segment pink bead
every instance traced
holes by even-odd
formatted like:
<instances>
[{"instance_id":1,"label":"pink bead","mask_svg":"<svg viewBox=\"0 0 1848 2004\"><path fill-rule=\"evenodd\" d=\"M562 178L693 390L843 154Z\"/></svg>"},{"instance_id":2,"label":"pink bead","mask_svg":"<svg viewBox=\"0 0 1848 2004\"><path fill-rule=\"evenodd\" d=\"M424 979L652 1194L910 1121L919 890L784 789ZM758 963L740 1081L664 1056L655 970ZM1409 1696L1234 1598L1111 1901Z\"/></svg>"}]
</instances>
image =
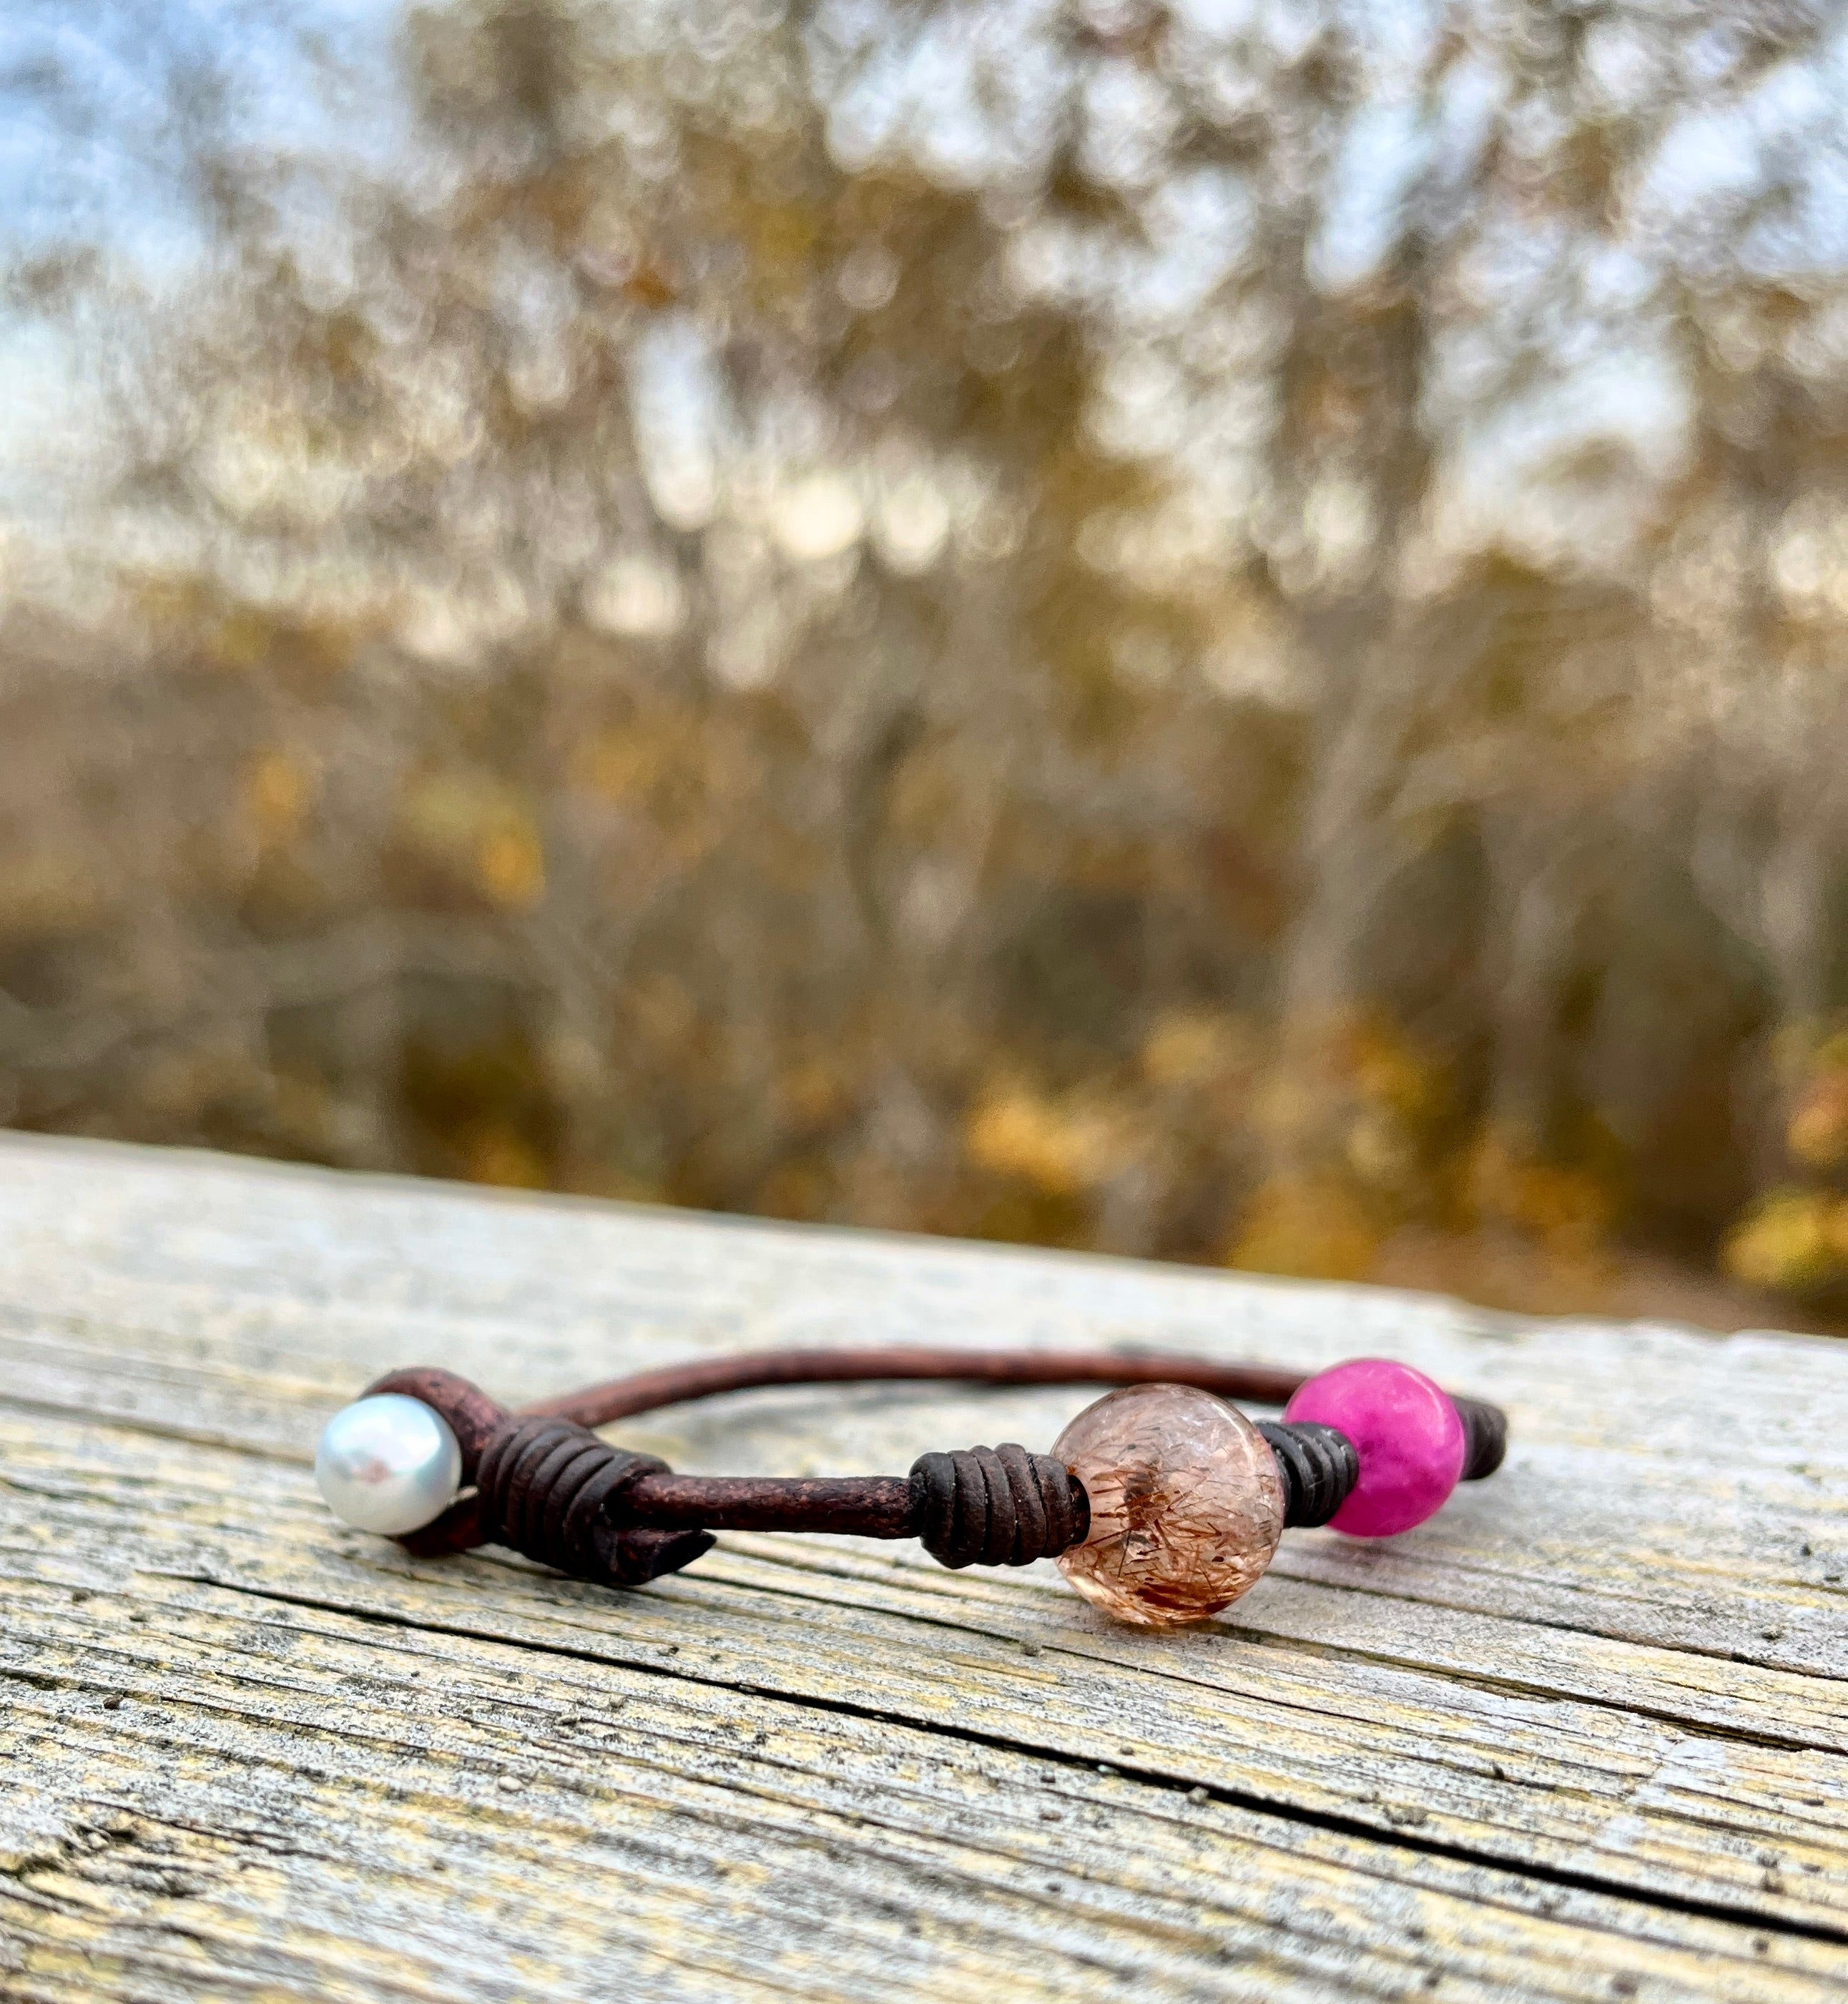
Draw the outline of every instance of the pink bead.
<instances>
[{"instance_id":1,"label":"pink bead","mask_svg":"<svg viewBox=\"0 0 1848 2004\"><path fill-rule=\"evenodd\" d=\"M1465 1453L1465 1430L1452 1400L1433 1380L1408 1365L1380 1358L1346 1361L1308 1380L1290 1399L1284 1414L1287 1421L1318 1422L1338 1428L1355 1444L1360 1470L1355 1487L1330 1521L1334 1529L1357 1537L1381 1537L1403 1532L1426 1520L1446 1501L1460 1478Z\"/></svg>"}]
</instances>

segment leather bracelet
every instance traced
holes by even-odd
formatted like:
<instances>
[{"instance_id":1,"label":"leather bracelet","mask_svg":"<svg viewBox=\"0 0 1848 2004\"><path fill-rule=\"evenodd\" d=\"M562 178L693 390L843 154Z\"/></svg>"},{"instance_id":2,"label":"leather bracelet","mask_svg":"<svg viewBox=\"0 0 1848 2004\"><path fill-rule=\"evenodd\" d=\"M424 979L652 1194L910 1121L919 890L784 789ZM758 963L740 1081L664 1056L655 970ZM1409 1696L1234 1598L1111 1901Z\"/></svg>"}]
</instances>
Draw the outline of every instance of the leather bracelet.
<instances>
[{"instance_id":1,"label":"leather bracelet","mask_svg":"<svg viewBox=\"0 0 1848 2004\"><path fill-rule=\"evenodd\" d=\"M1180 1356L922 1348L840 1349L747 1352L642 1372L511 1413L467 1379L434 1366L390 1372L328 1423L316 1454L316 1478L334 1513L355 1527L391 1536L420 1557L499 1544L572 1577L607 1586L633 1586L684 1567L709 1549L718 1529L843 1533L881 1539L917 1538L943 1565L1023 1564L1049 1557L1080 1593L1116 1617L1143 1626L1168 1627L1206 1618L1248 1590L1267 1567L1286 1526L1325 1525L1359 1537L1394 1536L1428 1519L1461 1480L1481 1480L1502 1464L1507 1428L1500 1407L1449 1394L1409 1365L1357 1359L1313 1375ZM602 1441L593 1428L663 1407L751 1386L882 1380L957 1380L1006 1386L1105 1382L1118 1387L1080 1413L1045 1454L1012 1444L922 1455L906 1476L771 1477L686 1475ZM1232 1400L1285 1407L1283 1421L1251 1422Z\"/></svg>"}]
</instances>

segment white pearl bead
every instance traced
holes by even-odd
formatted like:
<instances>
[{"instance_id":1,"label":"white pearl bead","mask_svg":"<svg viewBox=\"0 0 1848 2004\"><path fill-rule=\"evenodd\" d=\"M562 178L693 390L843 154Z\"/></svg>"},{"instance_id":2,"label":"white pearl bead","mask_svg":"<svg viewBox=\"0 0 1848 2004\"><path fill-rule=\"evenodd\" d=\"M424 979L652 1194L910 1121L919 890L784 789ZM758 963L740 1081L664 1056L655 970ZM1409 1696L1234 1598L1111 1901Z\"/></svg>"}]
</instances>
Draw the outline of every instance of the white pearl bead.
<instances>
[{"instance_id":1,"label":"white pearl bead","mask_svg":"<svg viewBox=\"0 0 1848 2004\"><path fill-rule=\"evenodd\" d=\"M441 1416L421 1400L396 1393L366 1397L338 1412L320 1435L314 1473L323 1497L337 1516L355 1528L395 1536L432 1522L454 1501L461 1482L461 1456L457 1438Z\"/></svg>"}]
</instances>

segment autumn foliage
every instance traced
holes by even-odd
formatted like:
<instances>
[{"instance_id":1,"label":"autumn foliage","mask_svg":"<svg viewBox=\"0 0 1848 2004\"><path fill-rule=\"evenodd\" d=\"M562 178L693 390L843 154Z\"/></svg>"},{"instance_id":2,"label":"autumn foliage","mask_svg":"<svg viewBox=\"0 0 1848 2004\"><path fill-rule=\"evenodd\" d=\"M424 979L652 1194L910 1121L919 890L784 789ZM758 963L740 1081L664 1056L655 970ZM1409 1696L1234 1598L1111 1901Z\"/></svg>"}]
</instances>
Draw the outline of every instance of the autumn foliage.
<instances>
[{"instance_id":1,"label":"autumn foliage","mask_svg":"<svg viewBox=\"0 0 1848 2004\"><path fill-rule=\"evenodd\" d=\"M1829 50L1813 12L1770 5L1686 33L1657 16L1467 5L1411 47L1316 5L573 5L569 0L477 0L405 16L388 91L408 135L391 162L257 148L201 125L186 184L210 243L195 282L162 291L95 250L19 271L14 310L61 330L100 411L83 505L13 538L0 689L0 1116L12 1123L729 1210L1444 1286L1521 1305L1834 1316L1848 1291L1848 284L1808 208L1839 133L1774 131ZM1749 165L1724 182L1686 166L1696 117Z\"/></svg>"}]
</instances>

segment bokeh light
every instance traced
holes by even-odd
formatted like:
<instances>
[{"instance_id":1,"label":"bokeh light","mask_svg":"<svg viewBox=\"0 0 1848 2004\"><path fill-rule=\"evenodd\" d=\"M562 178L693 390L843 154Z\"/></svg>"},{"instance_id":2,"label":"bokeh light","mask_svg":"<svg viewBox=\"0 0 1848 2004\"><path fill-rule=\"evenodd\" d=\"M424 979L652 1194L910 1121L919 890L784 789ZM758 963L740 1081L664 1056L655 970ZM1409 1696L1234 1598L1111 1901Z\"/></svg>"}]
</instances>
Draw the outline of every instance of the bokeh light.
<instances>
[{"instance_id":1,"label":"bokeh light","mask_svg":"<svg viewBox=\"0 0 1848 2004\"><path fill-rule=\"evenodd\" d=\"M5 400L0 460L0 1118L15 1123L738 1210L1438 1285L1514 1305L1837 1323L1848 1312L1848 23L1808 5L1332 5L1330 0L457 0L457 3L27 1L0 24Z\"/></svg>"}]
</instances>

